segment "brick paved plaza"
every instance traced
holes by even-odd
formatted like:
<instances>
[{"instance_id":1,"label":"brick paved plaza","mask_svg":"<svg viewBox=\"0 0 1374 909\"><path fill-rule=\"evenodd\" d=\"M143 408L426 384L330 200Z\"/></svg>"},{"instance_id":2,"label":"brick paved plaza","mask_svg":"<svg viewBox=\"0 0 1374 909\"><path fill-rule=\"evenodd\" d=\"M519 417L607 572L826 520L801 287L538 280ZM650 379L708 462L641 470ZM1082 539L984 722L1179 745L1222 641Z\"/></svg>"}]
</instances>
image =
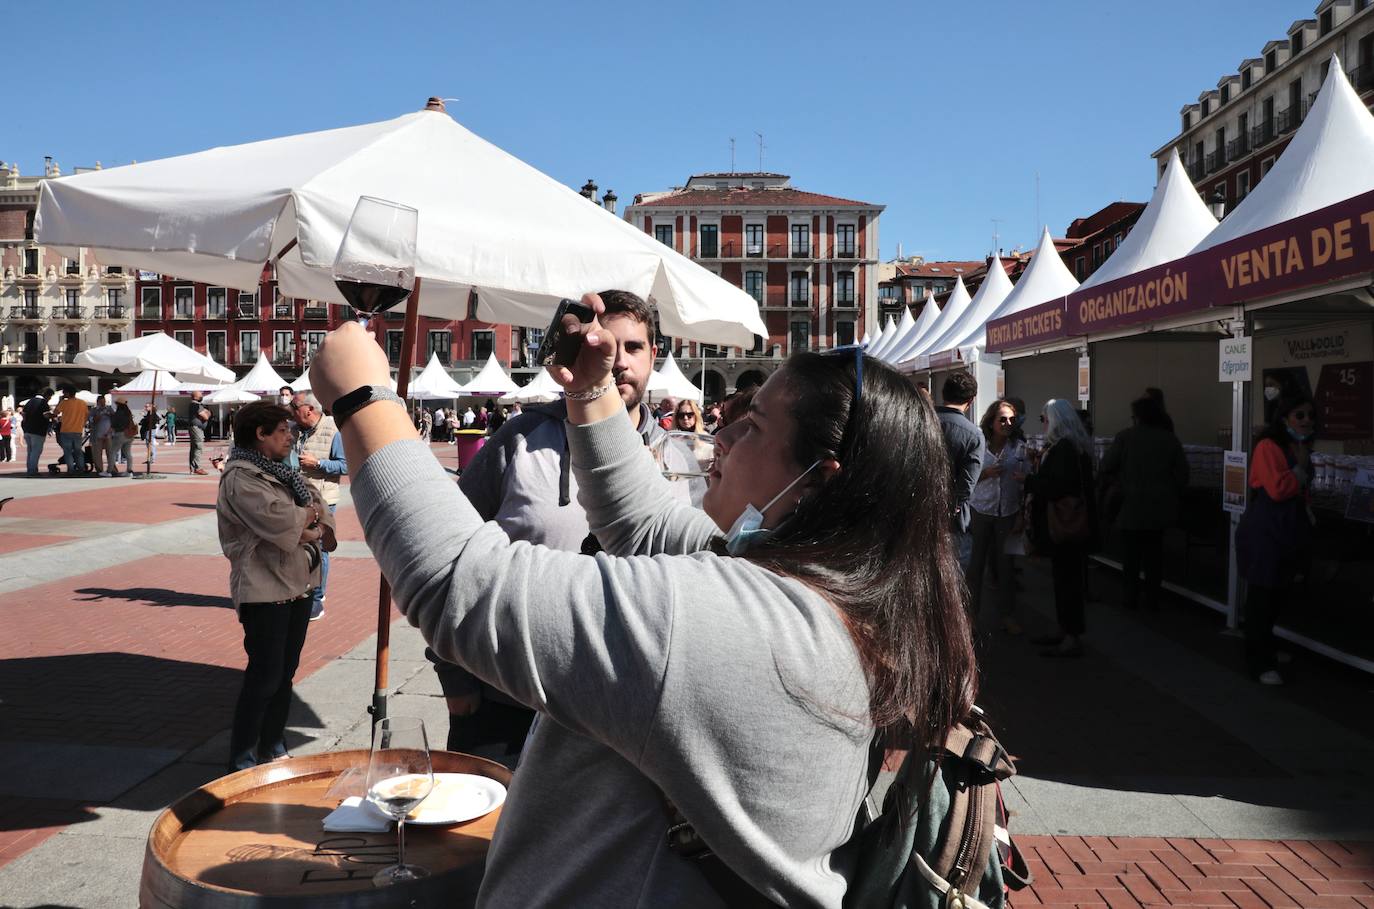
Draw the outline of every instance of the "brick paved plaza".
<instances>
[{"instance_id":1,"label":"brick paved plaza","mask_svg":"<svg viewBox=\"0 0 1374 909\"><path fill-rule=\"evenodd\" d=\"M1302 653L1295 654L1294 684L1277 691L1253 686L1239 671L1239 641L1221 634L1217 617L1176 600L1158 614L1126 614L1114 607L1114 578L1098 573L1089 615L1089 657L1079 661L1044 661L1022 639L983 636L984 703L1021 771L1006 792L1016 832L1038 880L1016 906L1095 907L1374 907L1374 800L1367 776L1374 754L1367 711L1373 680ZM217 550L213 510L217 478L170 473L160 480L39 478L0 472L0 497L13 496L0 521L0 906L133 906L146 832L161 807L222 771L229 718L244 660L238 625L227 597L228 564ZM378 575L348 500L339 509L341 548L332 569L326 619L312 624L299 675L288 743L295 752L366 746ZM442 731L446 715L417 633L402 621L393 626L393 712L417 713ZM1047 577L1031 562L1021 578L1032 627L1048 623ZM172 471L182 454L174 448L159 464ZM435 453L451 465L453 449L436 444Z\"/></svg>"}]
</instances>

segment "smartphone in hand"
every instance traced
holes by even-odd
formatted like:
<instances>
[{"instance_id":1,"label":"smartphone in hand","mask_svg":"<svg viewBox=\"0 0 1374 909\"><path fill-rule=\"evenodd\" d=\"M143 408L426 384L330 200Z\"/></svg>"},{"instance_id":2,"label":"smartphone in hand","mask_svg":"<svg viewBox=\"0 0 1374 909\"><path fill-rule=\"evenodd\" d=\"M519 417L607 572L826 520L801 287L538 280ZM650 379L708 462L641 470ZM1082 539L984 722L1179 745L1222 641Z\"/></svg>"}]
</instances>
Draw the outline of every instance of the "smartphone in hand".
<instances>
[{"instance_id":1,"label":"smartphone in hand","mask_svg":"<svg viewBox=\"0 0 1374 909\"><path fill-rule=\"evenodd\" d=\"M565 316L573 315L583 324L591 323L595 315L592 308L565 298L560 302L540 345L536 353L536 363L542 366L556 365L561 366L571 366L575 361L582 342L580 335L570 335L565 331L564 322Z\"/></svg>"}]
</instances>

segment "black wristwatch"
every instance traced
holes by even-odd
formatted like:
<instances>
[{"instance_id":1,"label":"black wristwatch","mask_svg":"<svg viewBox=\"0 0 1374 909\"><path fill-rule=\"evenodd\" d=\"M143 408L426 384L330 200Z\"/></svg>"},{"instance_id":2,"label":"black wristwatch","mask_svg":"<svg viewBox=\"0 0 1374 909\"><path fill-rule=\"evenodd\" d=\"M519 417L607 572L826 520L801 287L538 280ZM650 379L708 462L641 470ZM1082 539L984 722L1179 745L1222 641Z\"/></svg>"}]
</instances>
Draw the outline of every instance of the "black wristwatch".
<instances>
[{"instance_id":1,"label":"black wristwatch","mask_svg":"<svg viewBox=\"0 0 1374 909\"><path fill-rule=\"evenodd\" d=\"M335 401L330 411L337 427L342 427L348 418L362 408L376 401L393 401L404 405L404 400L388 387L372 385L364 385L345 394Z\"/></svg>"}]
</instances>

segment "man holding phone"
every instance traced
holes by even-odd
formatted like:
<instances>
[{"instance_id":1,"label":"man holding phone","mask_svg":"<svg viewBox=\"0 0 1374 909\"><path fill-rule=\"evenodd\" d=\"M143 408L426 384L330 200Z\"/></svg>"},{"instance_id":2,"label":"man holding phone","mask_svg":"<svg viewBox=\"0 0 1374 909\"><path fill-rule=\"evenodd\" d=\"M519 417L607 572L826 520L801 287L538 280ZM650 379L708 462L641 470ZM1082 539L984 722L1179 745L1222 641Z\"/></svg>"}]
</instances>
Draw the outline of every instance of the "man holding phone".
<instances>
[{"instance_id":1,"label":"man holding phone","mask_svg":"<svg viewBox=\"0 0 1374 909\"><path fill-rule=\"evenodd\" d=\"M562 401L527 409L509 419L493 436L463 472L458 485L484 520L496 521L510 538L579 553L591 534L585 513L577 501L565 432L566 405ZM427 648L427 655L434 664L451 713L447 749L498 758L518 754L535 712L511 701L457 666L444 663ZM618 353L613 369L615 388L625 406L627 417L650 446L664 434L643 398L656 356L653 315L647 303L634 293L610 289L599 295L606 308L600 323L618 339Z\"/></svg>"}]
</instances>

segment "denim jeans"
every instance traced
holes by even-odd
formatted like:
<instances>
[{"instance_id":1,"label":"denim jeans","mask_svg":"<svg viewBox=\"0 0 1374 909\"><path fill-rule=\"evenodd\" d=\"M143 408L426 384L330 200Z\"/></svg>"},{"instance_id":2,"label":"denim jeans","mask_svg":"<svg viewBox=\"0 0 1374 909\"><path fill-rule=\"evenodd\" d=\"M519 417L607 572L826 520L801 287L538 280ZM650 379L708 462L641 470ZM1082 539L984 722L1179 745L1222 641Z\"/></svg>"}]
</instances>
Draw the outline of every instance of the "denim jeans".
<instances>
[{"instance_id":1,"label":"denim jeans","mask_svg":"<svg viewBox=\"0 0 1374 909\"><path fill-rule=\"evenodd\" d=\"M323 602L326 595L326 590L330 566L330 553L321 551L321 577L320 584L314 589L311 613L312 618L319 616L324 610ZM331 516L336 510L336 505L328 505Z\"/></svg>"},{"instance_id":2,"label":"denim jeans","mask_svg":"<svg viewBox=\"0 0 1374 909\"><path fill-rule=\"evenodd\" d=\"M25 433L26 455L26 463L28 475L38 475L41 456L47 435L31 433Z\"/></svg>"},{"instance_id":3,"label":"denim jeans","mask_svg":"<svg viewBox=\"0 0 1374 909\"><path fill-rule=\"evenodd\" d=\"M67 465L69 472L84 472L86 467L82 441L83 433L59 432L58 437L59 444L63 452L63 460Z\"/></svg>"}]
</instances>

